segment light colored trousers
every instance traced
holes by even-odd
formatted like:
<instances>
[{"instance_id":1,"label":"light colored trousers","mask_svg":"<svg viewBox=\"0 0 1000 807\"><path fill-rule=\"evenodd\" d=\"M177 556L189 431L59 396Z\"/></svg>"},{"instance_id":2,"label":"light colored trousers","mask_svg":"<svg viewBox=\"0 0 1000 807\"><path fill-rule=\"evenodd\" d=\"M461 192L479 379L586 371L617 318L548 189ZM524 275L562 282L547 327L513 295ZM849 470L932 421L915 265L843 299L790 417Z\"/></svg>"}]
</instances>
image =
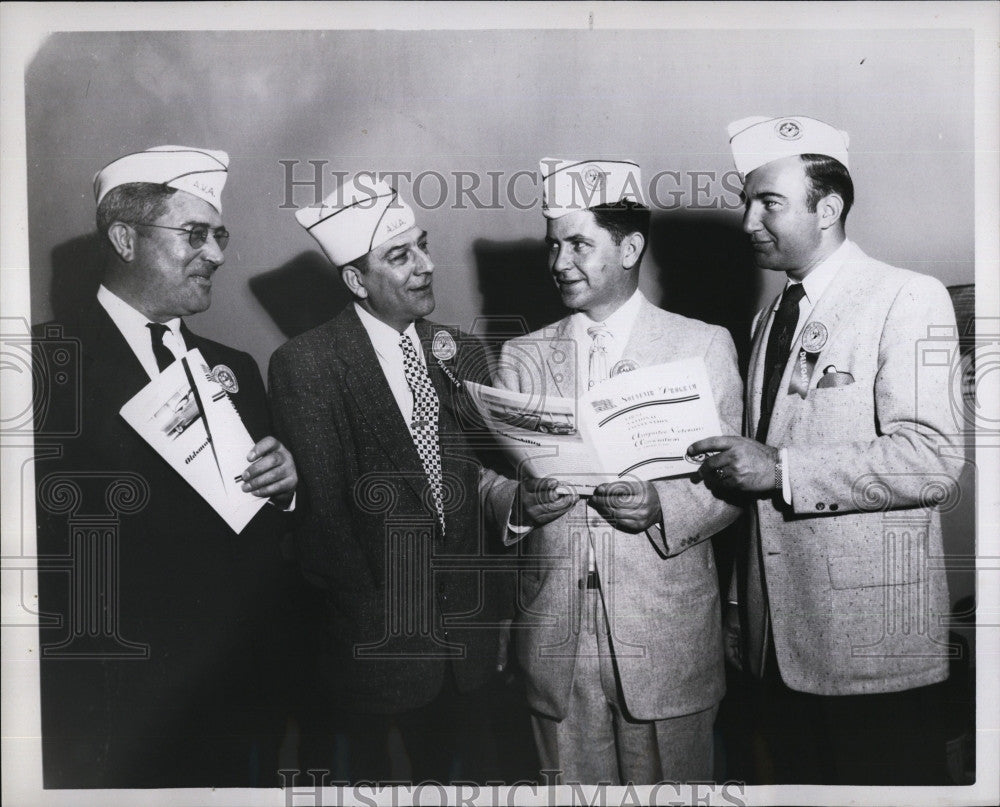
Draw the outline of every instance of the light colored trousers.
<instances>
[{"instance_id":1,"label":"light colored trousers","mask_svg":"<svg viewBox=\"0 0 1000 807\"><path fill-rule=\"evenodd\" d=\"M711 781L713 777L713 730L718 704L699 712L661 720L637 721L627 715L612 649L608 637L608 627L598 589L587 590L587 618L583 622L568 715L561 722L536 714L531 718L543 770L559 772L558 783L645 785L663 781Z\"/></svg>"}]
</instances>

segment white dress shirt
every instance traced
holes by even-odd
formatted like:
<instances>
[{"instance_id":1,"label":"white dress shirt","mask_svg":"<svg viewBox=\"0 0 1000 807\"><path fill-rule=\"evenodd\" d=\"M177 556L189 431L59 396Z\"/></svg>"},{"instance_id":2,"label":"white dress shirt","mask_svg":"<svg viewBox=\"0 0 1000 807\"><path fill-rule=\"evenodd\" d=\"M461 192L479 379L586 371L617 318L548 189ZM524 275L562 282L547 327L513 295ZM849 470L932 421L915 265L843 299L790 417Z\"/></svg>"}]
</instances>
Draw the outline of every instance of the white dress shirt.
<instances>
[{"instance_id":1,"label":"white dress shirt","mask_svg":"<svg viewBox=\"0 0 1000 807\"><path fill-rule=\"evenodd\" d=\"M152 347L151 330L146 326L152 321L101 284L97 293L97 300L108 314L144 368L151 379L159 375L160 371ZM163 343L178 359L188 352L181 331L181 318L174 318L162 324L169 329L163 336Z\"/></svg>"},{"instance_id":2,"label":"white dress shirt","mask_svg":"<svg viewBox=\"0 0 1000 807\"><path fill-rule=\"evenodd\" d=\"M622 357L636 321L644 298L637 288L630 298L603 321L594 320L583 311L573 313L568 331L575 343L577 354L577 395L585 393L589 390L588 382L590 374L590 352L595 340L587 330L596 325L600 325L607 331L604 341L609 379L613 367ZM588 569L593 572L597 567L592 538L588 546ZM522 529L515 532L527 531Z\"/></svg>"},{"instance_id":3,"label":"white dress shirt","mask_svg":"<svg viewBox=\"0 0 1000 807\"><path fill-rule=\"evenodd\" d=\"M594 320L582 311L572 314L568 331L577 346L577 395L588 392L590 350L595 342L587 330L595 325L602 325L607 332L604 342L606 348L607 364L609 373L616 363L621 360L642 304L643 296L638 288L627 301L603 321L599 322Z\"/></svg>"},{"instance_id":4,"label":"white dress shirt","mask_svg":"<svg viewBox=\"0 0 1000 807\"><path fill-rule=\"evenodd\" d=\"M368 335L394 398L408 428L412 427L413 397L412 391L406 379L403 354L399 344L401 333L373 316L358 304L354 303L357 314ZM414 323L411 322L403 333L410 338L420 361L426 366L426 359Z\"/></svg>"},{"instance_id":5,"label":"white dress shirt","mask_svg":"<svg viewBox=\"0 0 1000 807\"><path fill-rule=\"evenodd\" d=\"M799 303L799 317L793 340L797 339L815 306L826 289L844 265L850 242L846 240L822 262L812 269L801 282L804 294ZM777 312L780 302L780 297L772 309L773 314ZM787 281L785 289L797 282L792 280Z\"/></svg>"}]
</instances>

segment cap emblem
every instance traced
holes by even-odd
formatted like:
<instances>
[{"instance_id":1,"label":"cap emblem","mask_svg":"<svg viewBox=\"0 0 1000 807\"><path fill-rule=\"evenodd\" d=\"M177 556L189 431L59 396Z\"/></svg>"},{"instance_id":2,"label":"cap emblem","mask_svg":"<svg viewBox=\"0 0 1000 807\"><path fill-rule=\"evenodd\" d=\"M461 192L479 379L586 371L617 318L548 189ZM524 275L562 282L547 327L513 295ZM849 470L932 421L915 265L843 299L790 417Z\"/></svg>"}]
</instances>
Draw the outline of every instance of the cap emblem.
<instances>
[{"instance_id":1,"label":"cap emblem","mask_svg":"<svg viewBox=\"0 0 1000 807\"><path fill-rule=\"evenodd\" d=\"M802 132L798 123L793 120L786 119L778 122L776 125L776 132L778 136L785 140L797 140L802 136Z\"/></svg>"}]
</instances>

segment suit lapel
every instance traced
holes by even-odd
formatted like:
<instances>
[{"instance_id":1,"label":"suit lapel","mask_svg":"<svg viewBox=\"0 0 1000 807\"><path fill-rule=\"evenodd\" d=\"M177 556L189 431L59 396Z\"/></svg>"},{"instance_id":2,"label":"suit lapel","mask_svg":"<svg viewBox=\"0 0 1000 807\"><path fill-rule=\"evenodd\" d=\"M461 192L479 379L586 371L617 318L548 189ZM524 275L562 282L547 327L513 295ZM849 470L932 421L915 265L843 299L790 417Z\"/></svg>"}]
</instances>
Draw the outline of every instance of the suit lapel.
<instances>
[{"instance_id":1,"label":"suit lapel","mask_svg":"<svg viewBox=\"0 0 1000 807\"><path fill-rule=\"evenodd\" d=\"M345 337L338 340L343 358L348 365L349 391L368 426L371 434L378 440L386 454L417 496L423 496L426 476L410 432L397 405L369 337L351 305L338 317L337 325Z\"/></svg>"},{"instance_id":2,"label":"suit lapel","mask_svg":"<svg viewBox=\"0 0 1000 807\"><path fill-rule=\"evenodd\" d=\"M755 321L754 331L752 335L752 348L749 362L745 408L746 433L752 435L756 433L757 424L760 416L760 407L763 385L764 361L766 354L766 340L769 334L770 325L774 315L774 310L781 296L779 293L768 306L760 311Z\"/></svg>"},{"instance_id":3,"label":"suit lapel","mask_svg":"<svg viewBox=\"0 0 1000 807\"><path fill-rule=\"evenodd\" d=\"M656 322L655 315L657 309L647 300L643 297L640 308L630 334L628 341L622 354L622 359L631 359L640 367L652 366L663 362L664 349L660 343L664 337L662 327Z\"/></svg>"},{"instance_id":4,"label":"suit lapel","mask_svg":"<svg viewBox=\"0 0 1000 807\"><path fill-rule=\"evenodd\" d=\"M551 384L559 397L576 398L585 391L577 387L577 368L578 360L576 354L577 347L570 329L571 317L566 317L554 325L553 339L546 339L542 349L543 353L546 378L542 378L540 385L531 384L521 389L547 389Z\"/></svg>"},{"instance_id":5,"label":"suit lapel","mask_svg":"<svg viewBox=\"0 0 1000 807\"><path fill-rule=\"evenodd\" d=\"M863 267L864 254L858 250L848 253L845 263L833 279L811 312L806 322L822 323L828 331L826 350L837 341L837 331L843 318L859 307L854 298L864 286L858 282L856 275ZM784 370L776 399L769 431L769 435L780 435L787 426L791 417L803 399L796 393L787 393L801 345L801 335L804 330L804 325L794 343ZM810 390L814 385L815 374L822 371L823 360L821 351L810 381Z\"/></svg>"},{"instance_id":6,"label":"suit lapel","mask_svg":"<svg viewBox=\"0 0 1000 807\"><path fill-rule=\"evenodd\" d=\"M432 352L433 335L438 331L446 331L443 327L437 326L425 320L421 320L416 323L416 327L420 343L419 347L423 352L429 375L439 400L439 434L453 434L457 428L457 423L451 408L451 403L455 387L454 383L447 377Z\"/></svg>"},{"instance_id":7,"label":"suit lapel","mask_svg":"<svg viewBox=\"0 0 1000 807\"><path fill-rule=\"evenodd\" d=\"M82 353L86 381L85 394L108 400L116 418L121 407L149 382L150 378L123 335L102 306L95 301L92 307L85 311L80 321L81 328L79 334L83 347Z\"/></svg>"},{"instance_id":8,"label":"suit lapel","mask_svg":"<svg viewBox=\"0 0 1000 807\"><path fill-rule=\"evenodd\" d=\"M263 437L270 429L270 417L268 411L252 393L251 380L242 378L240 371L233 367L229 367L236 378L238 389L229 396L230 400L251 437L255 442ZM181 329L187 351L198 349L210 370L230 359L220 353L216 345L194 333L182 322ZM258 380L254 378L252 381L255 386Z\"/></svg>"}]
</instances>

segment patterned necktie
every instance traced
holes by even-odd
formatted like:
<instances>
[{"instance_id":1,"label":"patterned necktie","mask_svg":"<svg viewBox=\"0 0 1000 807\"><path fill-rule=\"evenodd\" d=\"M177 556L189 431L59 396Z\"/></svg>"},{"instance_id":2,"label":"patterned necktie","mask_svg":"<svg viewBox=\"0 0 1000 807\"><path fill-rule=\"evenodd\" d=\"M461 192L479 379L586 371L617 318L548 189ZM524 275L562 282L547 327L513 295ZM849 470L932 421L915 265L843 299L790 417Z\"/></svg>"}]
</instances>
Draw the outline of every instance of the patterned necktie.
<instances>
[{"instance_id":1,"label":"patterned necktie","mask_svg":"<svg viewBox=\"0 0 1000 807\"><path fill-rule=\"evenodd\" d=\"M597 324L589 327L587 331L593 341L591 346L589 358L589 376L588 389L592 389L595 385L607 380L608 376L607 341L610 337L610 333L603 324Z\"/></svg>"},{"instance_id":2,"label":"patterned necktie","mask_svg":"<svg viewBox=\"0 0 1000 807\"><path fill-rule=\"evenodd\" d=\"M444 533L444 523L442 473L438 431L439 401L426 368L419 359L413 344L408 335L402 334L399 342L403 355L404 368L406 380L413 394L413 410L410 430L419 456L429 481L436 511Z\"/></svg>"},{"instance_id":3,"label":"patterned necktie","mask_svg":"<svg viewBox=\"0 0 1000 807\"><path fill-rule=\"evenodd\" d=\"M175 361L175 356L171 350L164 344L163 339L165 333L170 329L162 323L148 323L146 327L150 330L153 353L156 359L159 371L162 372Z\"/></svg>"},{"instance_id":4,"label":"patterned necktie","mask_svg":"<svg viewBox=\"0 0 1000 807\"><path fill-rule=\"evenodd\" d=\"M799 314L799 304L804 294L803 284L794 284L786 288L771 327L766 350L760 413L755 439L760 443L766 440L773 410L784 369L789 357L792 341L797 325Z\"/></svg>"}]
</instances>

